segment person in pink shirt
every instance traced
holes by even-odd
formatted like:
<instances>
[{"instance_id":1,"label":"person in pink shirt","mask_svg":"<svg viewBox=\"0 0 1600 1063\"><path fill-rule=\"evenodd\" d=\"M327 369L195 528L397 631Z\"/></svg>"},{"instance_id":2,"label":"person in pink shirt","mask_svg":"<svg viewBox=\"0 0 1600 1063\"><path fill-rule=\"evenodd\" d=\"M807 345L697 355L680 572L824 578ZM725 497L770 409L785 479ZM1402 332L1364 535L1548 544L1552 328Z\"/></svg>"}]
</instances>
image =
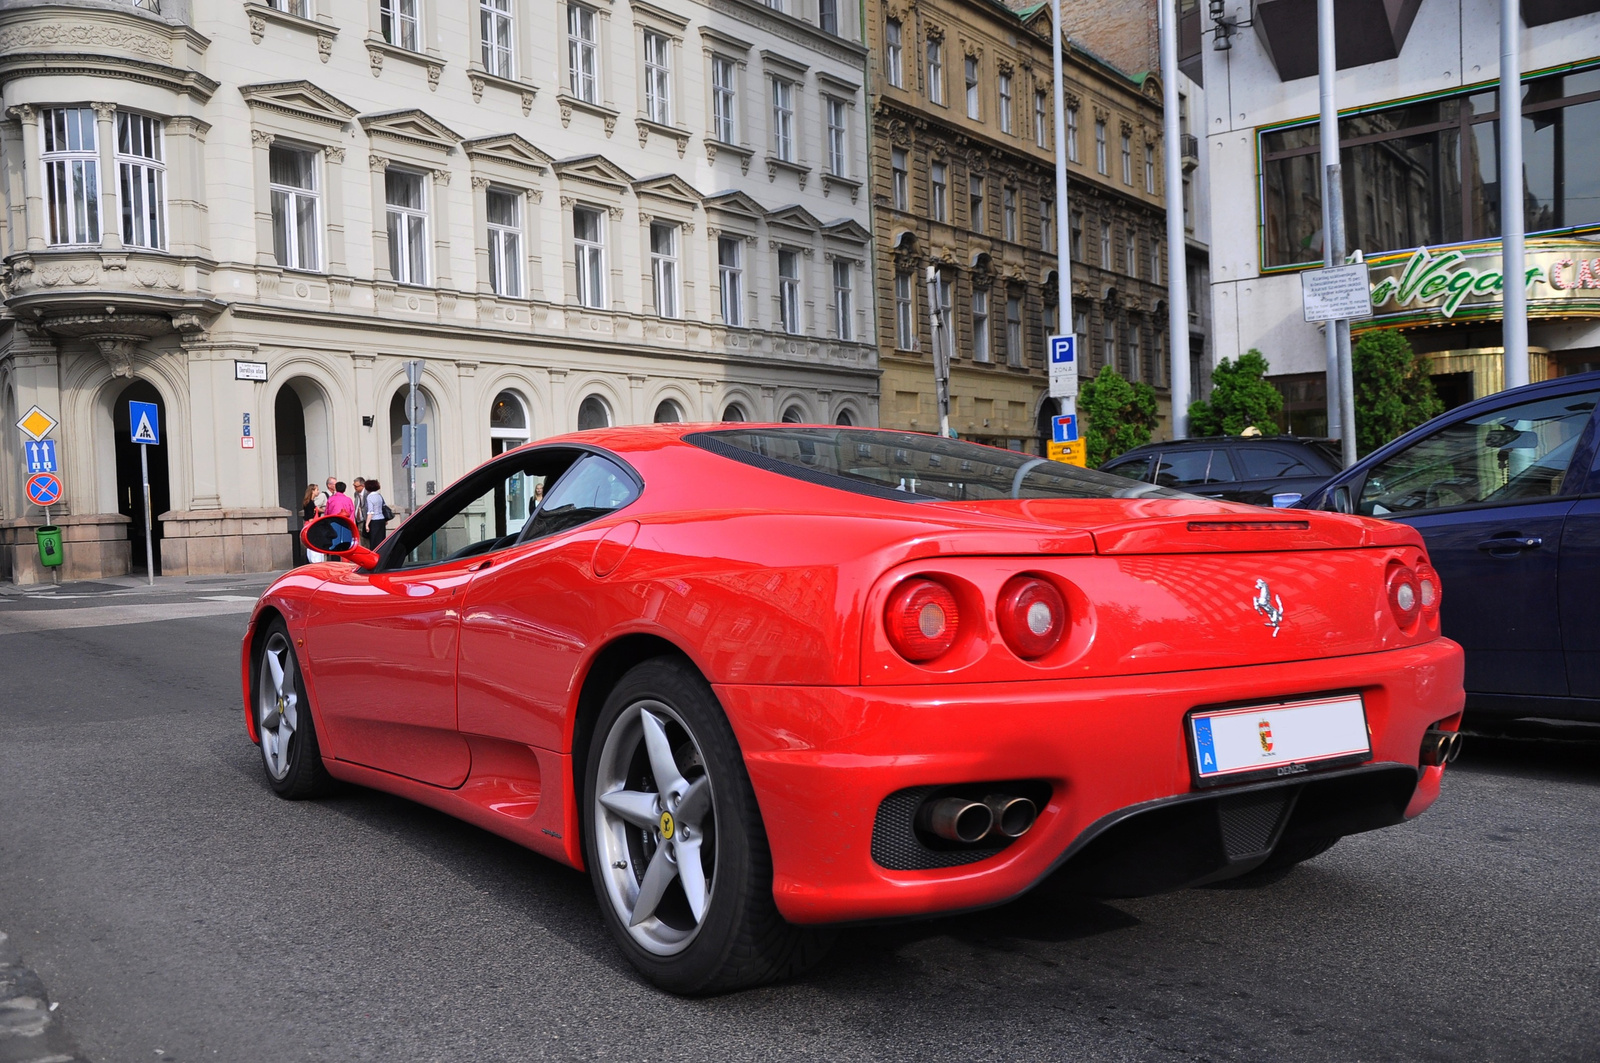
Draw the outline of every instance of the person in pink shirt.
<instances>
[{"instance_id":1,"label":"person in pink shirt","mask_svg":"<svg viewBox=\"0 0 1600 1063\"><path fill-rule=\"evenodd\" d=\"M356 518L353 500L345 493L347 486L343 481L336 481L332 492L329 496L325 509L325 516L341 516L355 524Z\"/></svg>"}]
</instances>

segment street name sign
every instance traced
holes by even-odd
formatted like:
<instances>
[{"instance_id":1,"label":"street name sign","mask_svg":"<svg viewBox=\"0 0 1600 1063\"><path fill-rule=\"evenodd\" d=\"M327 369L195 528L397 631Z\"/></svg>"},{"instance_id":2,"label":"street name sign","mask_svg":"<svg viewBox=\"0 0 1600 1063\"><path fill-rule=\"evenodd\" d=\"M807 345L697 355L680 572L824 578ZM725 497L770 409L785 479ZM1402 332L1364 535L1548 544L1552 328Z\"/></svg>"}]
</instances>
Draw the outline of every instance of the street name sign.
<instances>
[{"instance_id":1,"label":"street name sign","mask_svg":"<svg viewBox=\"0 0 1600 1063\"><path fill-rule=\"evenodd\" d=\"M29 478L26 485L26 492L30 502L42 508L53 505L61 498L62 486L60 479L52 473L37 473Z\"/></svg>"},{"instance_id":2,"label":"street name sign","mask_svg":"<svg viewBox=\"0 0 1600 1063\"><path fill-rule=\"evenodd\" d=\"M46 413L35 404L17 421L17 427L32 440L37 441L44 439L58 424L57 420Z\"/></svg>"},{"instance_id":3,"label":"street name sign","mask_svg":"<svg viewBox=\"0 0 1600 1063\"><path fill-rule=\"evenodd\" d=\"M1373 313L1367 266L1363 261L1342 266L1301 272L1303 309L1305 321L1355 320L1371 317Z\"/></svg>"},{"instance_id":4,"label":"street name sign","mask_svg":"<svg viewBox=\"0 0 1600 1063\"><path fill-rule=\"evenodd\" d=\"M138 444L153 445L160 445L160 434L159 411L155 403L129 401L131 441Z\"/></svg>"},{"instance_id":5,"label":"street name sign","mask_svg":"<svg viewBox=\"0 0 1600 1063\"><path fill-rule=\"evenodd\" d=\"M247 361L235 360L235 379L248 381L265 382L268 378L268 365L264 362Z\"/></svg>"},{"instance_id":6,"label":"street name sign","mask_svg":"<svg viewBox=\"0 0 1600 1063\"><path fill-rule=\"evenodd\" d=\"M24 446L28 474L45 473L53 473L58 471L55 440L27 441Z\"/></svg>"}]
</instances>

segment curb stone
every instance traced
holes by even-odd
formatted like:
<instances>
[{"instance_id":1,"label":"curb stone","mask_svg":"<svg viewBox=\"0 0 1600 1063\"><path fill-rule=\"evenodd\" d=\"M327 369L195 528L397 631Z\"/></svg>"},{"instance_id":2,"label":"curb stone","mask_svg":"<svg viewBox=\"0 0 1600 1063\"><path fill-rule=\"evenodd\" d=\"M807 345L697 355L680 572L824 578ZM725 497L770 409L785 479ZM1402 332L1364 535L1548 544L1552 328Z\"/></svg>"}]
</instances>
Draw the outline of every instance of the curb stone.
<instances>
[{"instance_id":1,"label":"curb stone","mask_svg":"<svg viewBox=\"0 0 1600 1063\"><path fill-rule=\"evenodd\" d=\"M35 972L22 964L20 957L4 932L0 932L0 1063L89 1063L65 1029L59 1017L53 1010L43 983Z\"/></svg>"}]
</instances>

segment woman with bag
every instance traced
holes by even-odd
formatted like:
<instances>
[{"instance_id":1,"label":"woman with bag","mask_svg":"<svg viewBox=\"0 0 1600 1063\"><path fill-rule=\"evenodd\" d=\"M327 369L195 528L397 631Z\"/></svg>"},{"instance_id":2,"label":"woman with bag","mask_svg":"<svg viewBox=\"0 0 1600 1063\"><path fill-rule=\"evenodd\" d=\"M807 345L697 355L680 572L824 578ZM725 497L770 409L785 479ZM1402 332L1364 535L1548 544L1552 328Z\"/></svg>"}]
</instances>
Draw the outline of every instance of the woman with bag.
<instances>
[{"instance_id":1,"label":"woman with bag","mask_svg":"<svg viewBox=\"0 0 1600 1063\"><path fill-rule=\"evenodd\" d=\"M319 489L316 483L307 485L303 498L301 510L302 514L302 527L316 519L319 514L318 497ZM314 563L325 560L325 555L308 549L305 550L308 563Z\"/></svg>"},{"instance_id":2,"label":"woman with bag","mask_svg":"<svg viewBox=\"0 0 1600 1063\"><path fill-rule=\"evenodd\" d=\"M374 549L382 542L386 534L387 521L392 517L392 512L381 493L379 480L366 479L365 510L363 528L366 534L368 547Z\"/></svg>"}]
</instances>

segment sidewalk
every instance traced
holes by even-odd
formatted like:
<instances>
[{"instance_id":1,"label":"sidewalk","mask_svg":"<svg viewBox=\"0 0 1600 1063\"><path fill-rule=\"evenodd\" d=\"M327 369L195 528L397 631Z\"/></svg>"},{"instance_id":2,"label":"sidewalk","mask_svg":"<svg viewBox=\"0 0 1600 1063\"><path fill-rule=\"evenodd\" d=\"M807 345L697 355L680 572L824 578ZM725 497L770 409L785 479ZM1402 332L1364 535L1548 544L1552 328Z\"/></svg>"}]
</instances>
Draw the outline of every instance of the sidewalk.
<instances>
[{"instance_id":1,"label":"sidewalk","mask_svg":"<svg viewBox=\"0 0 1600 1063\"><path fill-rule=\"evenodd\" d=\"M261 593L281 573L271 572L203 577L177 576L155 578L153 586L142 576L111 577L99 580L23 586L0 584L0 636L87 627L97 627L238 614L241 618L252 610Z\"/></svg>"},{"instance_id":2,"label":"sidewalk","mask_svg":"<svg viewBox=\"0 0 1600 1063\"><path fill-rule=\"evenodd\" d=\"M126 597L133 596L149 598L176 595L199 596L203 595L248 594L253 601L282 571L208 576L157 576L152 583L142 575L108 577L91 581L65 581L58 585L50 583L27 585L0 583L0 602L48 600L61 601L87 598Z\"/></svg>"}]
</instances>

